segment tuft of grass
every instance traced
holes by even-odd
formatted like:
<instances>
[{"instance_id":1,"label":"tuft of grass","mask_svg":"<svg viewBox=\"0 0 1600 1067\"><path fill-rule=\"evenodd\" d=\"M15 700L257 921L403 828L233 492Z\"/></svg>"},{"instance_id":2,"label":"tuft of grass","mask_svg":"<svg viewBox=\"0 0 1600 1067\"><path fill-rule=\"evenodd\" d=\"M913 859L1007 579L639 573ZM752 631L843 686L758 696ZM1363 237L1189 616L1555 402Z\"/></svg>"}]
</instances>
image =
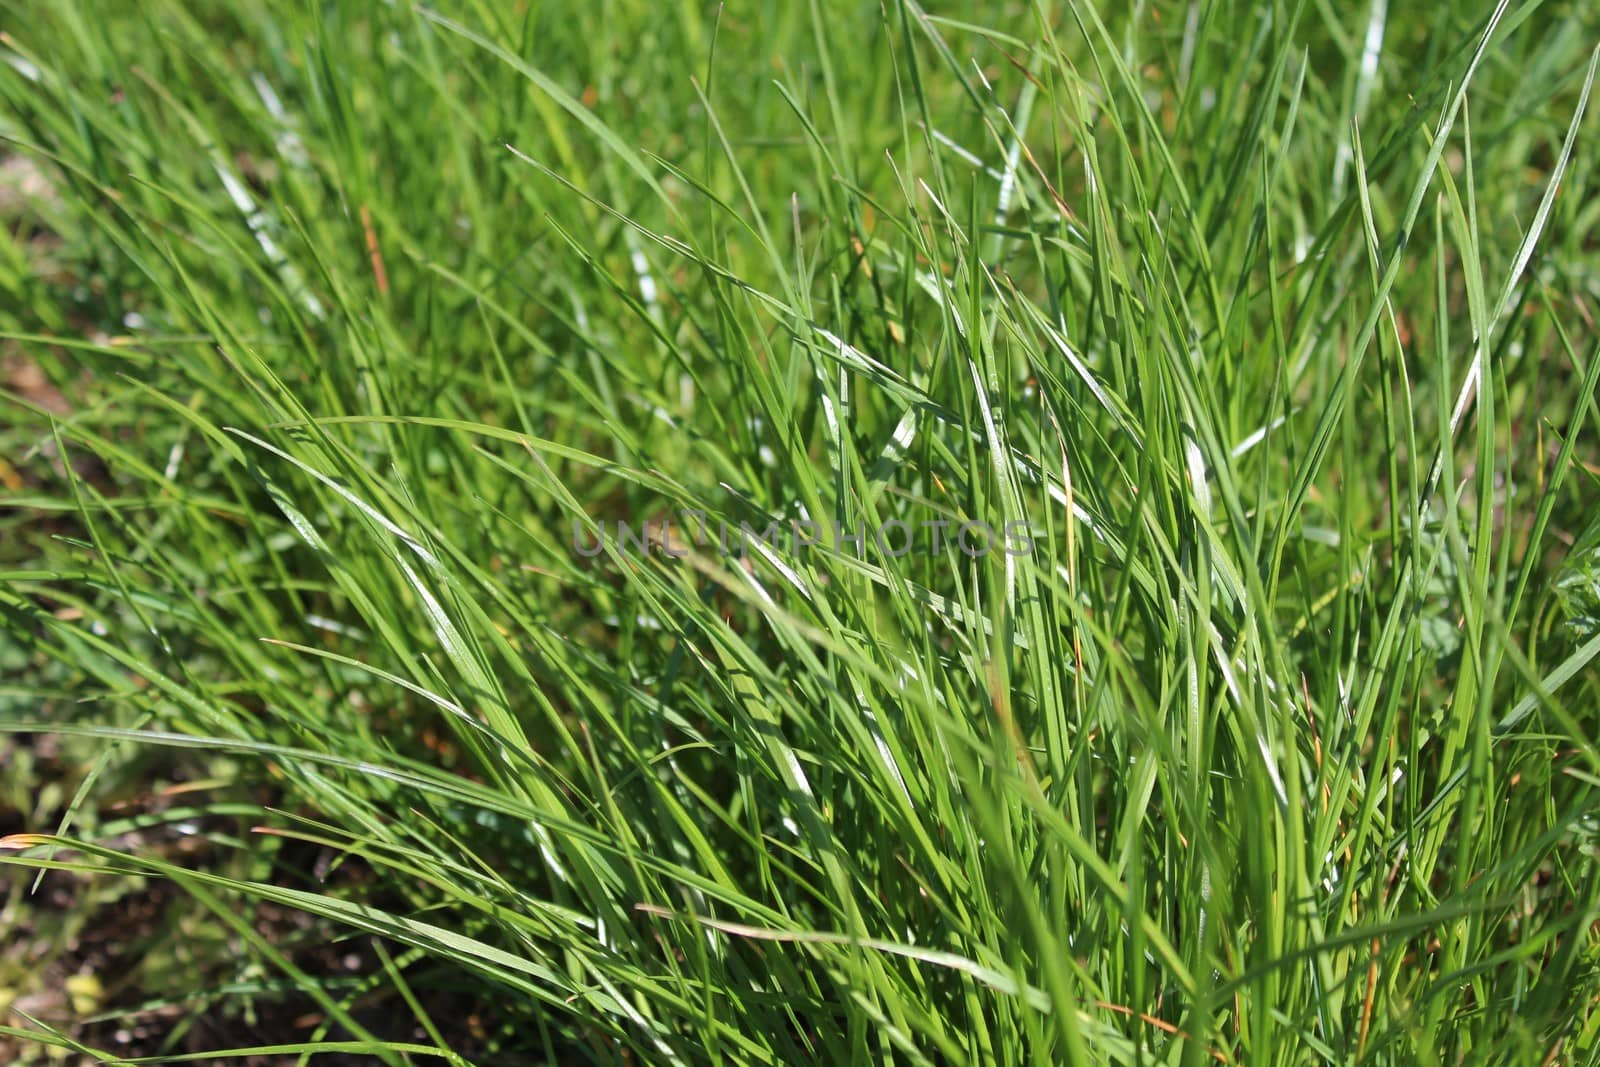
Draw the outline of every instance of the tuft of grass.
<instances>
[{"instance_id":1,"label":"tuft of grass","mask_svg":"<svg viewBox=\"0 0 1600 1067\"><path fill-rule=\"evenodd\" d=\"M1581 0L1415 5L1297 2L664 4L660 2L3 3L0 342L7 368L0 433L0 735L8 753L6 943L44 942L83 995L29 1011L28 975L0 970L5 1039L44 1055L500 1062L1278 1064L1581 1063L1599 1056L1600 524L1594 88L1600 16ZM79 886L79 916L152 883L176 889L126 979L66 951L33 886ZM130 1053L128 1030L166 1019Z\"/></svg>"}]
</instances>

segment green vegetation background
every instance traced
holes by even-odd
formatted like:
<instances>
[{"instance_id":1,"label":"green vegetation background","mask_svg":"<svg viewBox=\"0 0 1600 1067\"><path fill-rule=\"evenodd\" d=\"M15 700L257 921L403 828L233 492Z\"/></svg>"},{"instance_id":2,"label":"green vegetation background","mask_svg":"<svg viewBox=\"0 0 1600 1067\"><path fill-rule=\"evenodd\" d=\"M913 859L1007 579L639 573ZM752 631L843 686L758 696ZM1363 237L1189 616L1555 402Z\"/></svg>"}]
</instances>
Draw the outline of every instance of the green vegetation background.
<instances>
[{"instance_id":1,"label":"green vegetation background","mask_svg":"<svg viewBox=\"0 0 1600 1067\"><path fill-rule=\"evenodd\" d=\"M1600 1054L1596 785L1600 759L1596 119L1590 101L1600 17L1590 3L879 3L103 2L0 3L0 358L0 751L4 752L3 1059L130 1056L520 1063L1587 1063ZM816 546L735 555L575 554L573 536L696 512L723 523L1027 522L1036 548L1022 559Z\"/></svg>"}]
</instances>

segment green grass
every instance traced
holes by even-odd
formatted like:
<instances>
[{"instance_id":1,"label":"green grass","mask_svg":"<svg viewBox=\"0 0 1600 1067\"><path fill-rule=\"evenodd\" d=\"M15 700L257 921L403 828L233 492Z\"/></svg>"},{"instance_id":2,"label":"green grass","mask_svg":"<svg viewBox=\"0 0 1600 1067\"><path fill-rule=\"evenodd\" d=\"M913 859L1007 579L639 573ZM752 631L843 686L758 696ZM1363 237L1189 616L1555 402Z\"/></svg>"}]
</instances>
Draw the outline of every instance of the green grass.
<instances>
[{"instance_id":1,"label":"green grass","mask_svg":"<svg viewBox=\"0 0 1600 1067\"><path fill-rule=\"evenodd\" d=\"M7 0L0 50L7 186L0 200L0 344L9 369L0 425L0 725L7 751L5 940L38 943L80 982L68 1011L26 1011L27 968L0 967L5 1039L26 1056L117 1055L100 1020L178 1019L145 1055L242 1057L228 1038L298 1004L271 1055L470 1063L1535 1064L1600 1059L1600 417L1597 9L1582 0L1461 4L1207 3L589 3ZM177 890L123 974L96 973L68 944L96 906L165 882ZM925 523L1027 531L1027 554L932 552ZM821 543L721 552L714 532L808 520ZM670 518L683 556L577 539ZM834 535L912 523L914 551L893 555ZM65 921L30 893L38 877L82 888ZM329 938L365 960L347 974L316 962Z\"/></svg>"}]
</instances>

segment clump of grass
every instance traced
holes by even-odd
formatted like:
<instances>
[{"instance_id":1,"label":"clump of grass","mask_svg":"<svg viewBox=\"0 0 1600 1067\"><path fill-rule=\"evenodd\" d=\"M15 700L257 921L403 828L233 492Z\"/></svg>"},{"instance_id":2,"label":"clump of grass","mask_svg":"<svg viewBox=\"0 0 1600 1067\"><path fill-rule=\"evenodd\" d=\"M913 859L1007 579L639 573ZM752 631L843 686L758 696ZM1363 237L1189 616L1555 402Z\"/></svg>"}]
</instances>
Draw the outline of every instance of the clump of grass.
<instances>
[{"instance_id":1,"label":"clump of grass","mask_svg":"<svg viewBox=\"0 0 1600 1067\"><path fill-rule=\"evenodd\" d=\"M155 998L254 1012L285 987L314 1002L314 1022L264 1053L526 1062L1288 1063L1580 1062L1596 1054L1598 636L1594 627L1595 388L1594 11L1577 1L1395 7L1286 4L783 5L771 10L648 4L90 4L14 5L0 67L0 133L49 183L0 235L3 342L35 387L7 390L3 731L93 741L69 793L6 839L11 870L170 880L230 949ZM265 907L378 940L367 981L328 978L255 919ZM500 1029L470 1050L437 1005L464 989ZM8 1037L82 1049L67 1021L10 1019ZM116 782L149 802L134 840L111 807ZM166 826L205 842L189 854L147 845ZM1006 536L1002 550L963 551L962 526ZM728 546L715 532L807 530Z\"/></svg>"}]
</instances>

